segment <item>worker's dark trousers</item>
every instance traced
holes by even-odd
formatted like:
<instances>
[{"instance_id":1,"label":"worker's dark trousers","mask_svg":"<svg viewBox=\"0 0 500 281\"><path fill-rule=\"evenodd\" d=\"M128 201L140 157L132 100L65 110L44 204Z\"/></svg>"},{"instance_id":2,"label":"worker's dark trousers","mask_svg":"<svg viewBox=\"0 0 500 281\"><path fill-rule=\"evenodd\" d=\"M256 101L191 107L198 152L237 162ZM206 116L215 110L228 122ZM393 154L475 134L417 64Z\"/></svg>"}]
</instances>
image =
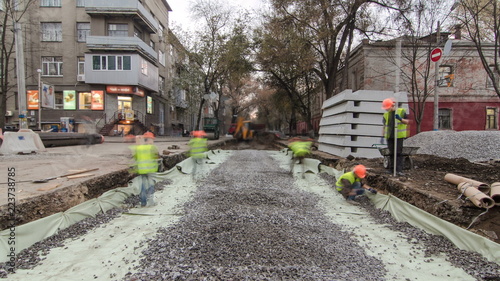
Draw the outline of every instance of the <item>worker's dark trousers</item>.
<instances>
[{"instance_id":1,"label":"worker's dark trousers","mask_svg":"<svg viewBox=\"0 0 500 281\"><path fill-rule=\"evenodd\" d=\"M396 168L396 172L402 172L403 168L403 158L402 154L403 148L403 138L398 138L397 141L397 151ZM388 148L391 153L391 163L390 168L393 169L393 164L392 166L394 151L394 139L387 139Z\"/></svg>"},{"instance_id":2,"label":"worker's dark trousers","mask_svg":"<svg viewBox=\"0 0 500 281\"><path fill-rule=\"evenodd\" d=\"M149 178L147 174L141 174L141 190L139 196L141 204L141 206L145 207L148 203L153 204L154 204L153 197L154 191L155 193L155 188L154 183L150 182Z\"/></svg>"}]
</instances>

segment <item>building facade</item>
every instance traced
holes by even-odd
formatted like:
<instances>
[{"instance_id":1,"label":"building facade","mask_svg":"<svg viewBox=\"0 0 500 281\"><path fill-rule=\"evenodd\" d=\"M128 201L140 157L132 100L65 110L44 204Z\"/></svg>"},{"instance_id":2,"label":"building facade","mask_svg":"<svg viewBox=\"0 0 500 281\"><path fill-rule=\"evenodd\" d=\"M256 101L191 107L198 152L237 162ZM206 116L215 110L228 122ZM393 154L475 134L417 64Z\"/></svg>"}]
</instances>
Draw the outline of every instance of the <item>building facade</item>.
<instances>
[{"instance_id":1,"label":"building facade","mask_svg":"<svg viewBox=\"0 0 500 281\"><path fill-rule=\"evenodd\" d=\"M455 34L442 33L442 50L446 42L452 48L438 62L438 72L436 76L434 61L428 64L431 49L421 48L415 62L417 72L422 73L429 72L427 80L418 74L414 76L418 80L418 85L427 86L427 91L423 88L412 89L409 78L413 73L408 57L415 48L403 39L401 41L401 52L396 52L396 40L379 42L371 42L365 40L353 50L347 69L342 69L340 77L346 79L344 85L338 88L338 92L348 89L355 91L361 90L404 91L408 92L408 104L412 121L410 127L411 135L417 134L417 125L414 121L417 113L423 111L420 126L420 131L430 131L434 129L434 96L437 79L438 102L439 130L498 130L500 99L493 90L492 83L499 83L498 79L492 82L487 75L472 41L462 40L458 29ZM429 42L436 42L436 34L420 39L423 46ZM493 45L490 50L486 49L487 58L493 63ZM399 68L397 62L398 55L401 62ZM425 102L420 102L425 94Z\"/></svg>"},{"instance_id":2,"label":"building facade","mask_svg":"<svg viewBox=\"0 0 500 281\"><path fill-rule=\"evenodd\" d=\"M160 135L172 134L176 108L171 97L172 66L176 63L171 57L173 45L169 40L168 15L171 9L166 0L39 0L27 8L27 12L22 18L23 46L25 61L28 127L34 129L85 132L90 126L80 126L91 121L99 134L110 135L141 134L148 130ZM7 101L8 112L16 112L18 108L16 99L12 98ZM17 112L7 117L7 124L17 125Z\"/></svg>"}]
</instances>

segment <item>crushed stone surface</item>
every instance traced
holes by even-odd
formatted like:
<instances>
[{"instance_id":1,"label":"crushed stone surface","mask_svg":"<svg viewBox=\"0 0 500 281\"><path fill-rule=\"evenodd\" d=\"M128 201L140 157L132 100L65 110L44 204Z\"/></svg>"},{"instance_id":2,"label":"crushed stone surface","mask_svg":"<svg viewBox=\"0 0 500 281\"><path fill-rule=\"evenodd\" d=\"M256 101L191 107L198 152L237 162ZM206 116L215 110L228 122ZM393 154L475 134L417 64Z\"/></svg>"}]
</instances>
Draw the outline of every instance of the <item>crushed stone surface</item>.
<instances>
[{"instance_id":1,"label":"crushed stone surface","mask_svg":"<svg viewBox=\"0 0 500 281\"><path fill-rule=\"evenodd\" d=\"M472 162L480 162L500 159L500 131L457 131L445 130L443 131L434 131L422 132L405 140L404 146L411 146L420 147L417 152L419 154L428 154L452 159L457 158L464 158Z\"/></svg>"},{"instance_id":2,"label":"crushed stone surface","mask_svg":"<svg viewBox=\"0 0 500 281\"><path fill-rule=\"evenodd\" d=\"M350 233L328 220L316 206L318 199L312 194L301 191L295 187L293 178L283 169L265 152L252 150L236 151L225 163L212 171L201 184L193 200L185 204L185 215L178 224L172 227L160 229L156 237L150 239L137 268L138 272L126 277L125 280L383 280L385 269L381 261L365 254L364 250L350 237ZM370 268L370 274L366 275L366 268Z\"/></svg>"}]
</instances>

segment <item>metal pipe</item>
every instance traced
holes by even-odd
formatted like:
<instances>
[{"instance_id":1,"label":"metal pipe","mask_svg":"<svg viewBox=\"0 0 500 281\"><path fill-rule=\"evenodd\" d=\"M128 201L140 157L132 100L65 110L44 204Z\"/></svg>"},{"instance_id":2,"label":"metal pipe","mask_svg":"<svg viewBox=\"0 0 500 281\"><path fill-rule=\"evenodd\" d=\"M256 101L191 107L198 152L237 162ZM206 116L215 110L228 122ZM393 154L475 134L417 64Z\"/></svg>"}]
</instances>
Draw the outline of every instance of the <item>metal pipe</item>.
<instances>
[{"instance_id":1,"label":"metal pipe","mask_svg":"<svg viewBox=\"0 0 500 281\"><path fill-rule=\"evenodd\" d=\"M500 206L500 182L496 182L491 185L490 196L494 201L495 203L495 205Z\"/></svg>"},{"instance_id":2,"label":"metal pipe","mask_svg":"<svg viewBox=\"0 0 500 281\"><path fill-rule=\"evenodd\" d=\"M444 179L449 182L456 185L461 184L459 183L465 182L469 183L474 187L487 195L490 191L490 187L488 184L474 180L449 173L445 175Z\"/></svg>"},{"instance_id":3,"label":"metal pipe","mask_svg":"<svg viewBox=\"0 0 500 281\"><path fill-rule=\"evenodd\" d=\"M457 187L460 192L475 205L478 207L483 208L487 208L487 209L492 207L496 204L495 203L492 198L491 198L473 186L472 185L471 183L467 182L461 182Z\"/></svg>"}]
</instances>

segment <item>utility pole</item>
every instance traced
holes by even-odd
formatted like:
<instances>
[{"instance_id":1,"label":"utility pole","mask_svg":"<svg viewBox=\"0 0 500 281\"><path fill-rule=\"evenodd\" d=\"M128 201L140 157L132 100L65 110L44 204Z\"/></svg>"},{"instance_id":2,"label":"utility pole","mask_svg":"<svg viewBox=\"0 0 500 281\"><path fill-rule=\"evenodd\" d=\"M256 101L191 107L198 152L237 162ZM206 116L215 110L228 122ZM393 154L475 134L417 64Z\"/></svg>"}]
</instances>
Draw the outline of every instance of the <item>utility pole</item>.
<instances>
[{"instance_id":1,"label":"utility pole","mask_svg":"<svg viewBox=\"0 0 500 281\"><path fill-rule=\"evenodd\" d=\"M439 60L435 62L435 83L434 104L434 117L433 130L436 131L439 129L439 95L438 91L439 85ZM437 27L436 42L439 46L440 40L440 21L437 22Z\"/></svg>"}]
</instances>

